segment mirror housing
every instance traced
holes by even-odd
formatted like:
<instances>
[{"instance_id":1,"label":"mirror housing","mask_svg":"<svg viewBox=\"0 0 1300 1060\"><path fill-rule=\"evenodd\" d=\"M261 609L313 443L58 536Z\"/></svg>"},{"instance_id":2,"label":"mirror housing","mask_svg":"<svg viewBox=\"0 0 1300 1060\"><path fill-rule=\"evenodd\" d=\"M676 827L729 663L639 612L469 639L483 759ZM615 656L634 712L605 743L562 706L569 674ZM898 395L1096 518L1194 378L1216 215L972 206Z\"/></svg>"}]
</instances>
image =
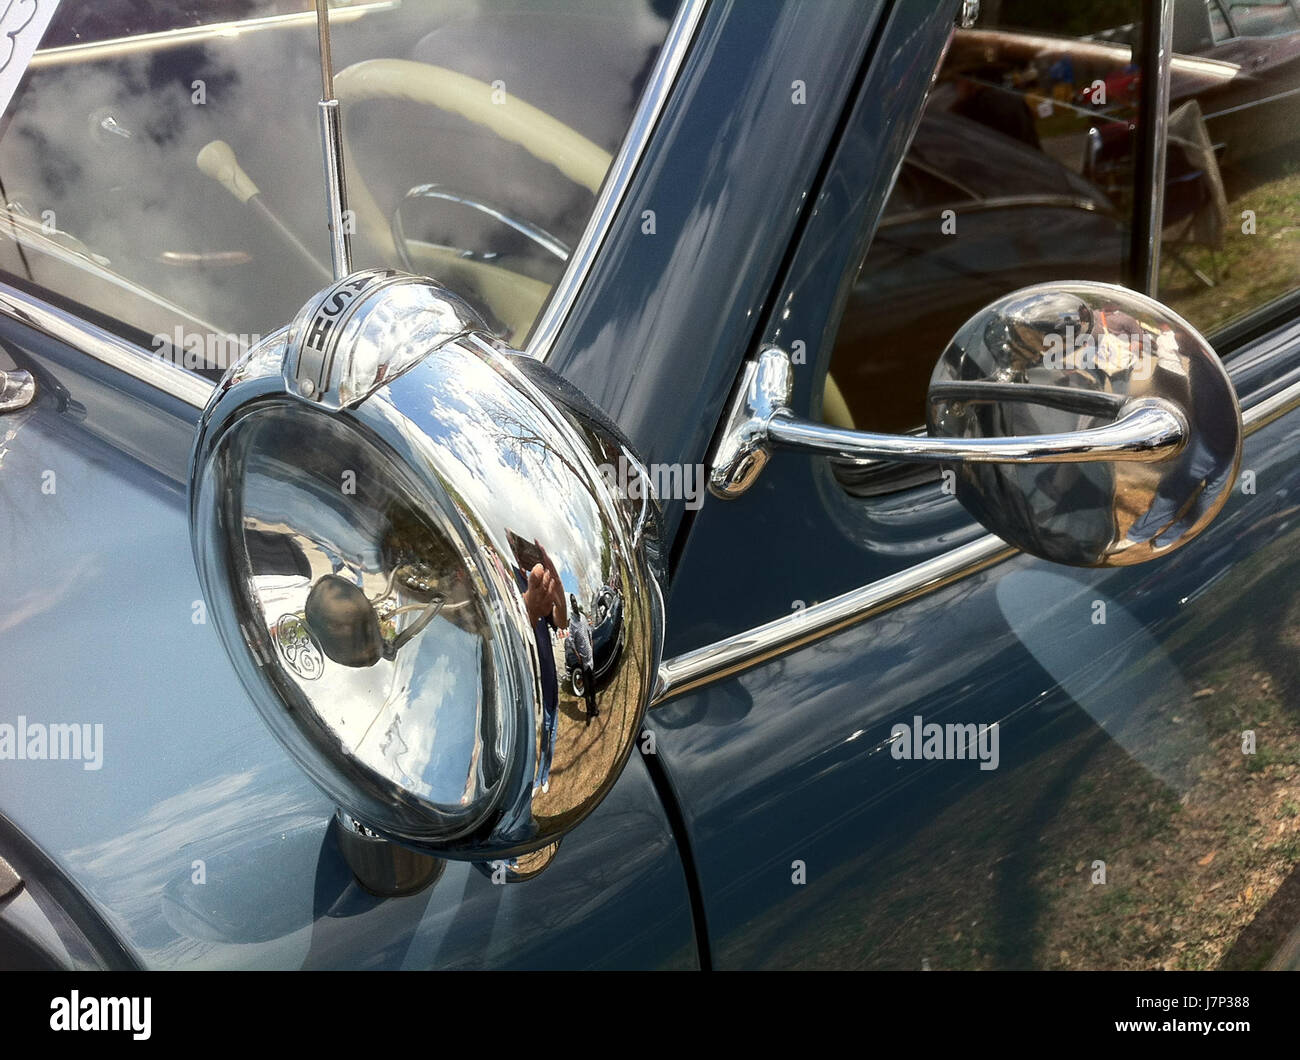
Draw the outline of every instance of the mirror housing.
<instances>
[{"instance_id":1,"label":"mirror housing","mask_svg":"<svg viewBox=\"0 0 1300 1060\"><path fill-rule=\"evenodd\" d=\"M1188 322L1154 300L1115 285L1079 282L1038 285L1011 293L969 319L949 345L932 377L927 403L929 435L890 435L839 428L797 417L790 411L794 374L786 351L770 344L748 363L712 461L709 490L722 499L738 497L752 485L777 447L825 455L858 464L891 461L937 463L954 471L958 499L986 528L1022 550L1052 561L1079 566L1116 566L1142 562L1173 550L1199 534L1225 504L1241 462L1242 418L1233 385L1213 349Z\"/></svg>"},{"instance_id":2,"label":"mirror housing","mask_svg":"<svg viewBox=\"0 0 1300 1060\"><path fill-rule=\"evenodd\" d=\"M1100 459L1063 462L965 462L954 465L957 498L985 527L1019 549L1052 561L1075 566L1121 566L1143 562L1171 551L1198 535L1223 507L1238 473L1242 441L1241 415L1234 388L1213 348L1189 323L1153 299L1118 286L1084 282L1048 284L1021 290L993 303L962 326L936 365L928 394L927 427L932 436L956 439L1061 435L1100 430L1162 410L1170 416L1170 443L1153 460L1152 435L1135 430L1135 444Z\"/></svg>"},{"instance_id":3,"label":"mirror housing","mask_svg":"<svg viewBox=\"0 0 1300 1060\"><path fill-rule=\"evenodd\" d=\"M368 270L333 283L304 307L290 327L263 341L225 375L202 415L190 466L191 538L203 594L221 639L262 719L313 781L364 831L443 858L510 858L552 846L606 796L632 752L663 652L663 609L657 511L643 467L611 421L545 367L497 343L467 305L433 281L386 270ZM597 610L620 626L598 665L579 649L567 660L564 646L589 644Z\"/></svg>"}]
</instances>

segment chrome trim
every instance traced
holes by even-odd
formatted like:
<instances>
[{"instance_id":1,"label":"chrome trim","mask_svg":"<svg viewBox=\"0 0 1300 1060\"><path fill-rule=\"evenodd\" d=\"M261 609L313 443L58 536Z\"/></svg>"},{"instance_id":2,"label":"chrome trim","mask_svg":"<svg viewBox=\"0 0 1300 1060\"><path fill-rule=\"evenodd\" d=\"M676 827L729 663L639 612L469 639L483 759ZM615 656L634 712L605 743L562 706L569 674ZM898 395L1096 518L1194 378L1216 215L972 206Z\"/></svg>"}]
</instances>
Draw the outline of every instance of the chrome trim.
<instances>
[{"instance_id":1,"label":"chrome trim","mask_svg":"<svg viewBox=\"0 0 1300 1060\"><path fill-rule=\"evenodd\" d=\"M27 408L34 400L36 395L36 382L31 373L24 370L0 371L0 414Z\"/></svg>"},{"instance_id":2,"label":"chrome trim","mask_svg":"<svg viewBox=\"0 0 1300 1060\"><path fill-rule=\"evenodd\" d=\"M1242 418L1245 436L1249 436L1300 406L1300 381L1277 393L1244 409Z\"/></svg>"},{"instance_id":3,"label":"chrome trim","mask_svg":"<svg viewBox=\"0 0 1300 1060\"><path fill-rule=\"evenodd\" d=\"M32 57L29 68L57 66L72 62L119 58L156 49L199 44L221 39L234 39L246 34L274 28L310 25L317 17L314 10L215 23L38 50ZM350 7L337 7L330 10L330 21L351 22L373 13L400 8L402 0L373 0L367 3Z\"/></svg>"},{"instance_id":4,"label":"chrome trim","mask_svg":"<svg viewBox=\"0 0 1300 1060\"><path fill-rule=\"evenodd\" d=\"M1148 243L1148 252L1142 290L1152 297L1158 297L1159 268L1163 229L1163 219L1167 150L1167 131L1171 85L1173 20L1174 0L1160 0L1160 17L1157 71L1154 87L1155 97L1153 103L1153 127L1155 151L1151 190L1145 227Z\"/></svg>"},{"instance_id":5,"label":"chrome trim","mask_svg":"<svg viewBox=\"0 0 1300 1060\"><path fill-rule=\"evenodd\" d=\"M595 257L608 234L691 45L709 0L682 0L642 95L631 125L606 175L593 213L569 260L569 264L528 337L524 352L538 360L545 361L585 282Z\"/></svg>"},{"instance_id":6,"label":"chrome trim","mask_svg":"<svg viewBox=\"0 0 1300 1060\"><path fill-rule=\"evenodd\" d=\"M331 259L334 281L341 281L352 273L352 257L347 223L347 198L339 100L335 99L329 19L328 0L316 0L316 8L322 92L318 110L327 211L327 222L330 235Z\"/></svg>"},{"instance_id":7,"label":"chrome trim","mask_svg":"<svg viewBox=\"0 0 1300 1060\"><path fill-rule=\"evenodd\" d=\"M1004 209L1046 208L1075 209L1086 212L1100 212L1099 204L1091 200L1067 195L1018 195L965 201L953 200L947 207L969 214ZM884 229L920 221L931 222L936 214L934 207L899 212L881 220L879 228Z\"/></svg>"},{"instance_id":8,"label":"chrome trim","mask_svg":"<svg viewBox=\"0 0 1300 1060\"><path fill-rule=\"evenodd\" d=\"M661 664L652 709L671 697L750 668L779 655L808 644L1007 559L1017 551L990 534L954 550L834 598L668 660Z\"/></svg>"},{"instance_id":9,"label":"chrome trim","mask_svg":"<svg viewBox=\"0 0 1300 1060\"><path fill-rule=\"evenodd\" d=\"M1300 94L1300 88L1293 88L1251 101L1251 102L1225 108L1221 110L1203 114L1203 120L1207 122L1251 108L1271 103Z\"/></svg>"},{"instance_id":10,"label":"chrome trim","mask_svg":"<svg viewBox=\"0 0 1300 1060\"><path fill-rule=\"evenodd\" d=\"M115 369L123 372L197 409L204 407L213 389L213 383L101 328L8 285L0 282L0 312L14 320L63 343Z\"/></svg>"}]
</instances>

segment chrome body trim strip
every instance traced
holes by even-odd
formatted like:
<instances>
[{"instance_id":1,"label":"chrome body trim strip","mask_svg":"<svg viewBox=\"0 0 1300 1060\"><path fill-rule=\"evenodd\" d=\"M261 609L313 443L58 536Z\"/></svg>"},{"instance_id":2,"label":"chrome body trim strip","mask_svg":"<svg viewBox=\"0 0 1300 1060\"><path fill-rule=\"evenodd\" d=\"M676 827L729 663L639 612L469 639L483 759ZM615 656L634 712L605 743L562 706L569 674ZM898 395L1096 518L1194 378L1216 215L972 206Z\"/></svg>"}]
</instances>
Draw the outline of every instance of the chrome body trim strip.
<instances>
[{"instance_id":1,"label":"chrome body trim strip","mask_svg":"<svg viewBox=\"0 0 1300 1060\"><path fill-rule=\"evenodd\" d=\"M986 535L970 543L862 587L661 663L652 708L672 697L739 672L861 622L870 617L952 583L1012 556L1017 551L992 535Z\"/></svg>"},{"instance_id":2,"label":"chrome body trim strip","mask_svg":"<svg viewBox=\"0 0 1300 1060\"><path fill-rule=\"evenodd\" d=\"M205 406L214 386L208 380L162 358L99 327L0 281L0 313L43 334L51 337L198 409Z\"/></svg>"},{"instance_id":3,"label":"chrome body trim strip","mask_svg":"<svg viewBox=\"0 0 1300 1060\"><path fill-rule=\"evenodd\" d=\"M569 264L529 335L524 352L539 360L545 361L586 280L592 264L610 229L690 48L709 0L682 0L642 95L631 125L605 178L593 213L569 260Z\"/></svg>"},{"instance_id":4,"label":"chrome body trim strip","mask_svg":"<svg viewBox=\"0 0 1300 1060\"><path fill-rule=\"evenodd\" d=\"M1246 437L1270 424L1282 416L1300 406L1300 382L1296 382L1275 394L1243 409L1243 432Z\"/></svg>"}]
</instances>

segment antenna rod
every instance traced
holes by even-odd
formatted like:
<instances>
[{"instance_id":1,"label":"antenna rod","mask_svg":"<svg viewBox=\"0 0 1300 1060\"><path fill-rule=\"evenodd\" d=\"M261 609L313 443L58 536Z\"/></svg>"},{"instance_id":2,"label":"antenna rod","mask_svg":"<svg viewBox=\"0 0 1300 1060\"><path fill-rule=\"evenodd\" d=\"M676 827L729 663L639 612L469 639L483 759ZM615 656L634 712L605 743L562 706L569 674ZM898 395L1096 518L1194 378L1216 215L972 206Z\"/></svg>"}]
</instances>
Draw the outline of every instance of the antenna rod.
<instances>
[{"instance_id":1,"label":"antenna rod","mask_svg":"<svg viewBox=\"0 0 1300 1060\"><path fill-rule=\"evenodd\" d=\"M319 111L333 271L335 280L342 279L352 272L350 239L345 222L347 207L339 105L334 95L328 12L328 0L316 0L317 21L321 61L322 97L318 105Z\"/></svg>"}]
</instances>

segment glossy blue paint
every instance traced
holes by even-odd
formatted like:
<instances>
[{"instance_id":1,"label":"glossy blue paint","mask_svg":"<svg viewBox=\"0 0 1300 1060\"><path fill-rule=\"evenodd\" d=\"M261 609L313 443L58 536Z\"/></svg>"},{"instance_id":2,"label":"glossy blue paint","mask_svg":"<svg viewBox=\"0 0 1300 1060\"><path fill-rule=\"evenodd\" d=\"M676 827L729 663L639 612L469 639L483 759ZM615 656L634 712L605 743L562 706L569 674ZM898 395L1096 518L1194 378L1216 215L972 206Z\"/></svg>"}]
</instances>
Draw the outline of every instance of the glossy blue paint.
<instances>
[{"instance_id":1,"label":"glossy blue paint","mask_svg":"<svg viewBox=\"0 0 1300 1060\"><path fill-rule=\"evenodd\" d=\"M1179 929L1193 942L1214 931L1196 919L1198 861L1212 853L1271 863L1249 849L1253 814L1285 820L1274 787L1262 785L1239 744L1248 728L1283 761L1294 760L1300 677L1294 644L1300 628L1295 589L1300 584L1299 425L1289 416L1248 439L1244 466L1256 472L1257 495L1237 494L1203 537L1160 563L1110 571L1072 570L1022 556L808 647L668 703L650 719L688 819L717 967L1141 967L1150 923L1158 936ZM891 729L919 715L927 722L1000 723L1000 765L984 772L972 761L897 761L890 754ZM1232 926L1222 959L1230 966L1259 964L1293 927L1298 876L1291 874L1251 923ZM762 531L751 544L734 546L733 561L757 570L765 550ZM1109 882L1101 889L1090 881L1096 860L1107 862ZM1204 815L1203 804L1240 810L1239 819ZM790 592L798 591L797 577L768 570ZM791 883L796 860L806 864L807 884ZM1097 601L1107 605L1106 624L1094 624Z\"/></svg>"},{"instance_id":2,"label":"glossy blue paint","mask_svg":"<svg viewBox=\"0 0 1300 1060\"><path fill-rule=\"evenodd\" d=\"M1238 494L1204 538L1150 568L1068 571L1020 556L850 629L674 700L651 714L663 786L635 759L605 804L567 839L552 867L526 884L497 887L468 865L451 863L435 886L411 898L378 900L355 888L326 827L332 808L279 749L249 706L210 626L193 621L199 593L190 558L182 486L196 411L5 320L0 333L41 375L46 404L37 412L0 418L1 717L103 724L103 769L62 761L3 764L0 811L37 842L141 963L156 967L696 966L688 886L697 884L718 966L997 967L1142 963L1148 923L1165 932L1198 923L1196 869L1208 852L1230 862L1261 815L1283 809L1237 748L1248 726L1273 755L1291 755L1300 676L1297 419L1293 413L1249 438L1244 466L1256 474L1256 494ZM805 338L812 356L797 376L798 412L811 412L843 300L846 271L867 245L957 4L713 3L647 157L549 363L610 411L651 461L702 462L744 355L757 343ZM926 487L864 502L846 497L821 460L781 453L742 501L712 501L688 524L680 501L668 505L668 525L689 531L674 571L668 652L683 651L900 570L980 534L951 500ZM926 722L1000 723L999 766L895 759L890 730L920 715ZM1261 397L1300 375L1300 331L1292 328L1241 347L1233 375L1242 393ZM1256 964L1293 924L1300 881L1293 873L1227 942L1227 963ZM669 821L682 815L698 878L688 881ZM1204 806L1240 808L1240 819L1198 819ZM1096 860L1108 862L1108 890L1090 882ZM804 80L808 104L791 103L793 80ZM55 472L56 492L41 493L43 471ZM655 210L655 235L642 232L645 209Z\"/></svg>"},{"instance_id":3,"label":"glossy blue paint","mask_svg":"<svg viewBox=\"0 0 1300 1060\"><path fill-rule=\"evenodd\" d=\"M121 452L103 434L116 416L121 445L139 450L152 440L154 466L183 467L190 440L183 412L173 416L107 381L78 376L65 362L27 354L52 393L61 386L68 406L0 418L0 578L6 606L0 624L0 720L102 725L102 763L93 770L76 761L0 762L0 810L73 881L138 961L149 967L695 967L696 953L685 879L670 830L643 763L634 758L608 800L563 843L562 856L538 879L498 886L468 864L450 864L434 886L412 897L380 900L356 887L327 827L334 808L277 745L250 705L211 626L202 621L181 484Z\"/></svg>"},{"instance_id":4,"label":"glossy blue paint","mask_svg":"<svg viewBox=\"0 0 1300 1060\"><path fill-rule=\"evenodd\" d=\"M772 285L814 186L885 3L793 3L783 0L711 3L676 87L595 267L548 361L617 421L649 462L689 464L701 461L772 291ZM666 535L670 540L684 514L683 499L665 499ZM806 103L793 103L795 81L803 81ZM654 210L654 235L647 234L643 214Z\"/></svg>"},{"instance_id":5,"label":"glossy blue paint","mask_svg":"<svg viewBox=\"0 0 1300 1060\"><path fill-rule=\"evenodd\" d=\"M1254 474L1255 493L1237 492L1210 531L1180 552L1142 567L1104 571L1065 569L1020 556L839 633L672 700L650 715L661 755L684 811L717 967L1143 967L1182 939L1188 965L1251 966L1264 962L1295 926L1300 877L1287 835L1286 782L1260 776L1265 764L1299 761L1295 727L1300 681L1296 660L1300 469L1295 461L1300 419L1294 412L1248 438L1243 466ZM780 452L744 498L705 503L682 551L669 604L669 654L709 643L907 568L983 533L935 484L866 500L847 496L823 460ZM763 341L808 343L809 362L796 376L796 412L814 413L853 264L861 260L903 151L945 28L939 14L896 7L773 310L762 326ZM891 754L894 726L911 726L918 715L925 722L1000 725L998 768L981 771L978 761L904 761ZM1293 323L1232 350L1231 369L1243 404L1275 392L1300 372L1300 329ZM1210 889L1221 871L1235 903L1251 884L1232 864L1283 876L1263 906L1233 921ZM1271 759L1243 755L1244 730L1269 743ZM1093 883L1100 861L1109 874L1106 884Z\"/></svg>"}]
</instances>

